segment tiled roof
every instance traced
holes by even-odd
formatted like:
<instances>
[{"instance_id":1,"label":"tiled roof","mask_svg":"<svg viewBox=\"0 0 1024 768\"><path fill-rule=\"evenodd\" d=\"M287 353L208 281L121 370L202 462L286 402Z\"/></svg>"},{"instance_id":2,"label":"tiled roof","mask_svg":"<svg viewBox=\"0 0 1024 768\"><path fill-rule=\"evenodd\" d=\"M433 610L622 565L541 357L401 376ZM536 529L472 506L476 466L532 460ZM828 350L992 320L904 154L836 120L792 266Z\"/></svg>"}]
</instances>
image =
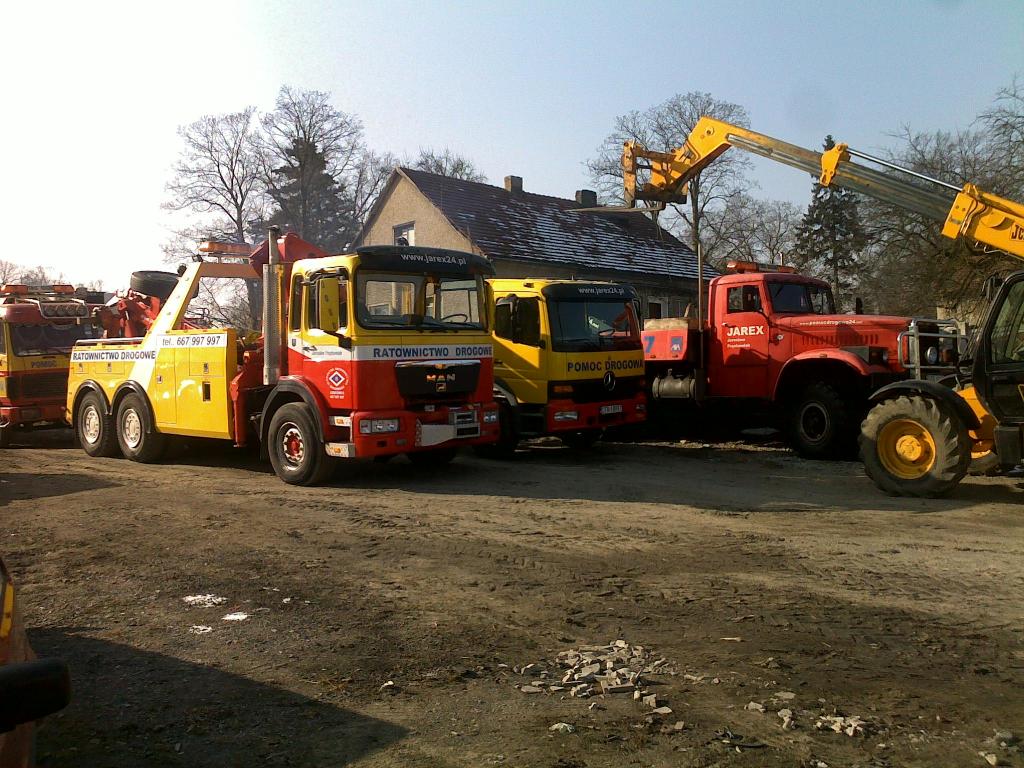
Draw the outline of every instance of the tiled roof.
<instances>
[{"instance_id":1,"label":"tiled roof","mask_svg":"<svg viewBox=\"0 0 1024 768\"><path fill-rule=\"evenodd\" d=\"M527 262L554 263L578 267L665 276L696 278L697 266L694 252L642 214L574 212L580 206L576 201L525 192L510 192L501 187L461 180L407 168L400 170L446 217L456 229L465 234L487 257ZM705 279L718 273L706 264Z\"/></svg>"}]
</instances>

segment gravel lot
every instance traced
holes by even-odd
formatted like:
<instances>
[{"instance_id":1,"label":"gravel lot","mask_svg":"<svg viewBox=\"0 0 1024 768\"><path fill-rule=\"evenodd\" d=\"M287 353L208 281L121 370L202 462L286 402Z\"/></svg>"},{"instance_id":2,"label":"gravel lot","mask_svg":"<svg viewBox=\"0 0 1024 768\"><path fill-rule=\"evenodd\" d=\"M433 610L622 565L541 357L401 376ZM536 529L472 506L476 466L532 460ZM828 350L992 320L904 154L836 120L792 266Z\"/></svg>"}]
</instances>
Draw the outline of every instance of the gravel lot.
<instances>
[{"instance_id":1,"label":"gravel lot","mask_svg":"<svg viewBox=\"0 0 1024 768\"><path fill-rule=\"evenodd\" d=\"M251 455L204 445L160 466L89 458L59 434L35 436L2 454L0 552L17 579L31 640L39 654L64 656L72 668L74 704L39 730L39 757L43 766L552 766L986 766L983 752L1008 765L1024 765L1021 754L992 740L996 730L1024 736L1024 491L1012 480L969 478L950 500L904 500L881 496L854 463L809 463L773 446L611 443L588 453L537 445L508 463L465 456L440 472L421 471L404 460L343 466L331 488L286 487ZM666 664L641 682L672 714L657 715L630 694L571 698L566 691L529 694L516 687L563 675L558 652L619 641L642 646ZM852 735L814 726L834 716L860 716L863 732ZM213 607L189 606L184 596L224 597ZM784 708L796 727L783 729Z\"/></svg>"}]
</instances>

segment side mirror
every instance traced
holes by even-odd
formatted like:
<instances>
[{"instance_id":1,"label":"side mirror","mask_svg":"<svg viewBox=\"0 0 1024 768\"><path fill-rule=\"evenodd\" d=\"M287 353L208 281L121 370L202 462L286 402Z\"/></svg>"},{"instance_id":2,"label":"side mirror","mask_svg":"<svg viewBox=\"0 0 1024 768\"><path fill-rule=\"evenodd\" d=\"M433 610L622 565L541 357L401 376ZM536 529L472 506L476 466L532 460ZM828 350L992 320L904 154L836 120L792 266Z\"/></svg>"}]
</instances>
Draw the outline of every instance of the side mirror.
<instances>
[{"instance_id":1,"label":"side mirror","mask_svg":"<svg viewBox=\"0 0 1024 768\"><path fill-rule=\"evenodd\" d=\"M70 683L67 665L62 659L44 659L32 661L12 663L0 666L0 732L10 731L19 725L40 719L64 708L70 701Z\"/></svg>"},{"instance_id":2,"label":"side mirror","mask_svg":"<svg viewBox=\"0 0 1024 768\"><path fill-rule=\"evenodd\" d=\"M864 315L864 308L863 299L860 297L855 297L855 307L854 312L858 315Z\"/></svg>"}]
</instances>

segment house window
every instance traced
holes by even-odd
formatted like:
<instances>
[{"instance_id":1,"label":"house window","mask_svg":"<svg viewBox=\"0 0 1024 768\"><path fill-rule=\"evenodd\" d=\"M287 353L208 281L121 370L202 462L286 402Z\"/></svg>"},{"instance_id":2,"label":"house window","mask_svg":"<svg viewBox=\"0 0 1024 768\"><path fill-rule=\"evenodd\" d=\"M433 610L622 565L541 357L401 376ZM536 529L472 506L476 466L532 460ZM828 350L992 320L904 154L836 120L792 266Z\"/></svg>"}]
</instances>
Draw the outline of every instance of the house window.
<instances>
[{"instance_id":1,"label":"house window","mask_svg":"<svg viewBox=\"0 0 1024 768\"><path fill-rule=\"evenodd\" d=\"M414 222L410 222L393 227L394 237L394 245L402 245L415 246L415 235Z\"/></svg>"},{"instance_id":2,"label":"house window","mask_svg":"<svg viewBox=\"0 0 1024 768\"><path fill-rule=\"evenodd\" d=\"M663 308L665 303L663 299L659 298L660 299L648 299L647 306L647 319L661 319L663 316Z\"/></svg>"}]
</instances>

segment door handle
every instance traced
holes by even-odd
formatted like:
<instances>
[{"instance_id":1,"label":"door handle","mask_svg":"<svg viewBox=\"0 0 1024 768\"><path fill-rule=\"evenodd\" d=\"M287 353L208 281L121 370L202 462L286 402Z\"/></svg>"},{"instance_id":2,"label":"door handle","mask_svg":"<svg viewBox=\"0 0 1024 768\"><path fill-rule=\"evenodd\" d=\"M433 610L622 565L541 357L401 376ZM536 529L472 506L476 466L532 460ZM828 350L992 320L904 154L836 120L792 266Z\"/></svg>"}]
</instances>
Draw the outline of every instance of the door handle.
<instances>
[{"instance_id":1,"label":"door handle","mask_svg":"<svg viewBox=\"0 0 1024 768\"><path fill-rule=\"evenodd\" d=\"M724 321L721 323L721 327L735 327L734 325Z\"/></svg>"}]
</instances>

